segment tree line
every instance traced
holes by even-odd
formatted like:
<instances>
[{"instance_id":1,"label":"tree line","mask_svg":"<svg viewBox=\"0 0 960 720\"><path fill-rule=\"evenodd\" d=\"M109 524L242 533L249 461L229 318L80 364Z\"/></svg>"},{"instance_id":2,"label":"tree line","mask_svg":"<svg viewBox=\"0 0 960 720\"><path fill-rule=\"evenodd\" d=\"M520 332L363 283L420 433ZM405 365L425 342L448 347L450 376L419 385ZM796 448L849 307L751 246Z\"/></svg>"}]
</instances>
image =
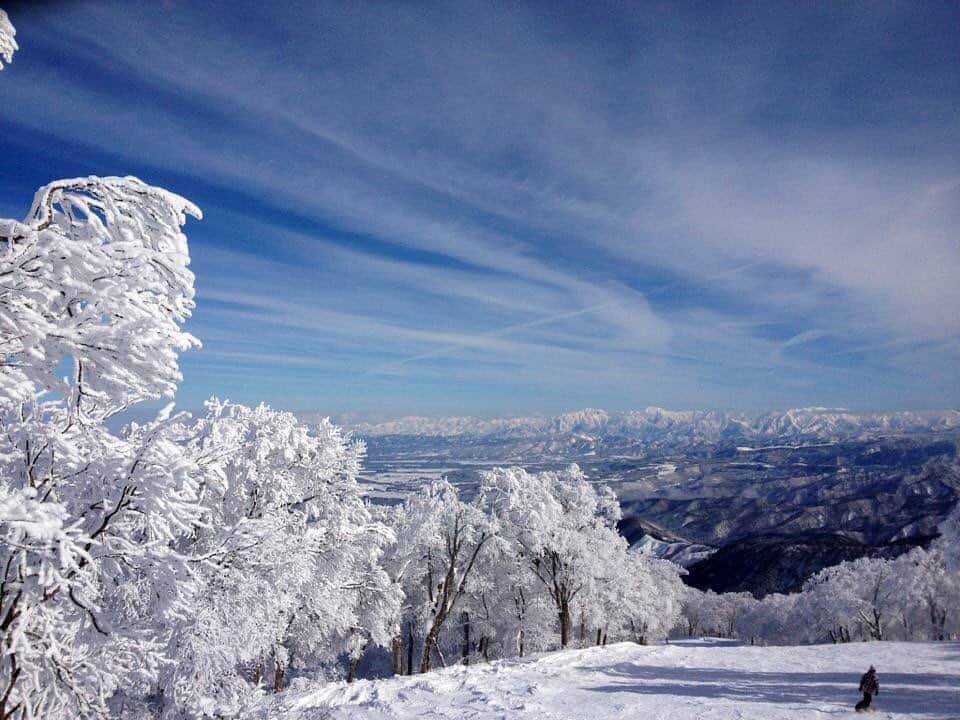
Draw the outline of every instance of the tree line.
<instances>
[{"instance_id":1,"label":"tree line","mask_svg":"<svg viewBox=\"0 0 960 720\"><path fill-rule=\"evenodd\" d=\"M682 631L691 636L705 634L763 644L838 643L872 640L948 640L960 635L960 561L958 557L960 514L955 512L941 528L942 534L927 548L918 547L894 559L865 557L823 569L805 582L800 593L772 594L758 600L749 593L713 593L687 588L684 601Z\"/></svg>"}]
</instances>

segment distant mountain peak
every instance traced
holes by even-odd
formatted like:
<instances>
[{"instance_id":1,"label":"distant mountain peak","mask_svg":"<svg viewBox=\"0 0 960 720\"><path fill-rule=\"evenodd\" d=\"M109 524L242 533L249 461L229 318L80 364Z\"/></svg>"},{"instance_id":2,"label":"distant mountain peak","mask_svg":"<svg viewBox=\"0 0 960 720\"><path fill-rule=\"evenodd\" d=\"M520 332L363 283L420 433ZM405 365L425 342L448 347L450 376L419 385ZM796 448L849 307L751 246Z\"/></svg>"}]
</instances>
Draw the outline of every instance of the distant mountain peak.
<instances>
[{"instance_id":1,"label":"distant mountain peak","mask_svg":"<svg viewBox=\"0 0 960 720\"><path fill-rule=\"evenodd\" d=\"M613 437L655 440L665 435L682 436L688 440L709 443L736 436L744 440L767 441L786 438L803 438L827 440L844 439L887 433L904 433L954 429L960 426L960 411L924 412L901 411L884 413L856 413L844 408L804 407L756 415L702 410L673 410L649 405L641 410L613 412L595 408L586 408L550 417L535 416L486 419L466 416L439 418L411 416L380 423L360 423L351 428L363 437L405 436L436 437L546 437L577 434L598 438Z\"/></svg>"}]
</instances>

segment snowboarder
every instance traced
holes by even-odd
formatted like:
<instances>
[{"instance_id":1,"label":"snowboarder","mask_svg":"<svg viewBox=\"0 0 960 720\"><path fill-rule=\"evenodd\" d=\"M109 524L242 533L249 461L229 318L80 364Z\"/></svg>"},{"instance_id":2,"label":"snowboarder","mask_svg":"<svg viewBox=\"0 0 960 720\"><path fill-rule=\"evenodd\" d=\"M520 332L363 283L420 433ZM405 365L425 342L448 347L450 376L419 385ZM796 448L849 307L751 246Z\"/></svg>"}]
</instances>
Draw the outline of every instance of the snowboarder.
<instances>
[{"instance_id":1,"label":"snowboarder","mask_svg":"<svg viewBox=\"0 0 960 720\"><path fill-rule=\"evenodd\" d=\"M869 669L861 678L859 686L859 691L863 693L863 699L856 704L855 708L856 712L871 711L870 706L873 696L879 694L879 683L875 668L871 665Z\"/></svg>"}]
</instances>

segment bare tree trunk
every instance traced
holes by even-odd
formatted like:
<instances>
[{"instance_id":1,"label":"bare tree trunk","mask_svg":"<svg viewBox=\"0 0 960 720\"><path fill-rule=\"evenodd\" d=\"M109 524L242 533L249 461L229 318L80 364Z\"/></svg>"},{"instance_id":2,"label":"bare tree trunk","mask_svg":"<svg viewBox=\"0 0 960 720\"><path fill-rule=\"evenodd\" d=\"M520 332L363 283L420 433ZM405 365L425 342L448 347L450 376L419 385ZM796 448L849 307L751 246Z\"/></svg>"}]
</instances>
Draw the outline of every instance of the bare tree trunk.
<instances>
[{"instance_id":1,"label":"bare tree trunk","mask_svg":"<svg viewBox=\"0 0 960 720\"><path fill-rule=\"evenodd\" d=\"M440 625L435 622L431 627L424 640L424 644L419 671L421 673L425 673L429 671L431 667L431 656L433 651L437 644Z\"/></svg>"},{"instance_id":2,"label":"bare tree trunk","mask_svg":"<svg viewBox=\"0 0 960 720\"><path fill-rule=\"evenodd\" d=\"M524 657L525 625L525 595L522 587L515 586L514 599L518 629L516 637L516 645L519 658Z\"/></svg>"},{"instance_id":3,"label":"bare tree trunk","mask_svg":"<svg viewBox=\"0 0 960 720\"><path fill-rule=\"evenodd\" d=\"M602 632L601 628L598 627L596 633L596 645L599 646L601 645L602 636Z\"/></svg>"},{"instance_id":4,"label":"bare tree trunk","mask_svg":"<svg viewBox=\"0 0 960 720\"><path fill-rule=\"evenodd\" d=\"M850 637L849 630L844 627L845 626L839 625L836 629L832 628L828 631L829 637L834 644L845 643L850 643Z\"/></svg>"},{"instance_id":5,"label":"bare tree trunk","mask_svg":"<svg viewBox=\"0 0 960 720\"><path fill-rule=\"evenodd\" d=\"M458 514L453 527L448 533L447 540L444 578L438 583L436 597L432 599L432 621L424 640L424 645L420 666L420 673L429 672L431 665L431 654L435 648L443 663L442 655L438 646L439 634L444 623L454 609L458 599L464 594L467 581L483 546L490 536L485 534L480 537L469 554L461 557L465 535L465 526L461 525L462 516Z\"/></svg>"},{"instance_id":6,"label":"bare tree trunk","mask_svg":"<svg viewBox=\"0 0 960 720\"><path fill-rule=\"evenodd\" d=\"M11 668L9 672L7 686L0 698L0 720L6 720L13 717L16 712L20 708L23 701L10 707L10 702L11 694L21 673L21 669L18 664L16 654L11 653L9 657L11 658L10 663Z\"/></svg>"},{"instance_id":7,"label":"bare tree trunk","mask_svg":"<svg viewBox=\"0 0 960 720\"><path fill-rule=\"evenodd\" d=\"M393 638L391 643L392 657L392 665L394 675L403 675L402 636L398 635Z\"/></svg>"},{"instance_id":8,"label":"bare tree trunk","mask_svg":"<svg viewBox=\"0 0 960 720\"><path fill-rule=\"evenodd\" d=\"M277 693L281 692L284 688L284 683L285 669L283 664L275 657L274 662L275 667L274 670L274 692Z\"/></svg>"},{"instance_id":9,"label":"bare tree trunk","mask_svg":"<svg viewBox=\"0 0 960 720\"><path fill-rule=\"evenodd\" d=\"M356 677L357 669L360 661L365 653L370 641L369 636L365 633L363 633L360 646L355 657L350 657L348 664L348 671L346 681L349 683L353 682Z\"/></svg>"},{"instance_id":10,"label":"bare tree trunk","mask_svg":"<svg viewBox=\"0 0 960 720\"><path fill-rule=\"evenodd\" d=\"M348 666L348 673L346 679L347 683L351 683L355 680L356 676L356 671L360 660L360 656L350 658Z\"/></svg>"},{"instance_id":11,"label":"bare tree trunk","mask_svg":"<svg viewBox=\"0 0 960 720\"><path fill-rule=\"evenodd\" d=\"M882 613L873 607L870 618L861 611L860 615L863 622L866 626L871 638L880 641L884 640L884 630L882 617Z\"/></svg>"},{"instance_id":12,"label":"bare tree trunk","mask_svg":"<svg viewBox=\"0 0 960 720\"><path fill-rule=\"evenodd\" d=\"M464 611L462 615L463 628L462 660L464 665L469 665L470 645L470 620L468 612Z\"/></svg>"},{"instance_id":13,"label":"bare tree trunk","mask_svg":"<svg viewBox=\"0 0 960 720\"><path fill-rule=\"evenodd\" d=\"M408 623L408 636L407 659L407 675L412 675L413 673L414 640L413 634L412 623Z\"/></svg>"},{"instance_id":14,"label":"bare tree trunk","mask_svg":"<svg viewBox=\"0 0 960 720\"><path fill-rule=\"evenodd\" d=\"M559 617L561 641L561 648L566 648L568 645L572 628L572 619L570 616L569 606L566 602L561 601L558 613Z\"/></svg>"}]
</instances>

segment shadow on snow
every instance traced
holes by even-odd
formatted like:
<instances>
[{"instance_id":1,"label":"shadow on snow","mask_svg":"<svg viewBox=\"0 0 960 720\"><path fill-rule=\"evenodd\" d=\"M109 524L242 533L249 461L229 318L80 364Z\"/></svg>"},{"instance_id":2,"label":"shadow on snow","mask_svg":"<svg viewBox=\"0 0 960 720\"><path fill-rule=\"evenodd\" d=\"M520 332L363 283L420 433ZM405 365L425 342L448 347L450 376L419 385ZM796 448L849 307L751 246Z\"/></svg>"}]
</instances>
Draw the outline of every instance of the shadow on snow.
<instances>
[{"instance_id":1,"label":"shadow on snow","mask_svg":"<svg viewBox=\"0 0 960 720\"><path fill-rule=\"evenodd\" d=\"M610 676L612 682L591 688L598 692L685 696L746 702L813 706L819 709L829 706L851 708L863 696L856 691L861 673L773 672L704 668L676 668L657 666L647 666L624 662L606 668L586 667L581 669ZM960 718L960 694L957 675L922 673L881 673L881 693L875 700L876 709L889 713L921 713L932 718Z\"/></svg>"}]
</instances>

